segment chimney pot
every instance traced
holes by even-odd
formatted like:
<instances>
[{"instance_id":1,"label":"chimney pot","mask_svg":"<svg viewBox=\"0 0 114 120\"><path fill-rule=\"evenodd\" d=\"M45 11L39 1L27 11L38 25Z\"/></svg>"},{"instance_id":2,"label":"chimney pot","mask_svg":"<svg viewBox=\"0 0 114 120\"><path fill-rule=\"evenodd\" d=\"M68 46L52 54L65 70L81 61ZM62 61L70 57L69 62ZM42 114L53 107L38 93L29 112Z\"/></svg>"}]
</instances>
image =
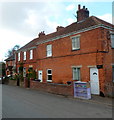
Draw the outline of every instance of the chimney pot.
<instances>
[{"instance_id":1,"label":"chimney pot","mask_svg":"<svg viewBox=\"0 0 114 120\"><path fill-rule=\"evenodd\" d=\"M81 5L79 3L78 8L79 11L81 9Z\"/></svg>"},{"instance_id":2,"label":"chimney pot","mask_svg":"<svg viewBox=\"0 0 114 120\"><path fill-rule=\"evenodd\" d=\"M85 6L83 6L83 9L85 9Z\"/></svg>"}]
</instances>

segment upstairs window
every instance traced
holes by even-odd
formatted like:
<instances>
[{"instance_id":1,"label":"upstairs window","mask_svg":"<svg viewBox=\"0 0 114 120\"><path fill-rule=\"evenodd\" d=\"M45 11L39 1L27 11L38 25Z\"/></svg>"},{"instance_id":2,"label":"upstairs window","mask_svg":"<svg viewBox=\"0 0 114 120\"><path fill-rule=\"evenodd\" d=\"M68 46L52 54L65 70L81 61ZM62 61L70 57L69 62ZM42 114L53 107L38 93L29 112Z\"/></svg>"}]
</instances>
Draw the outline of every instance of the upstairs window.
<instances>
[{"instance_id":1,"label":"upstairs window","mask_svg":"<svg viewBox=\"0 0 114 120\"><path fill-rule=\"evenodd\" d=\"M114 48L114 33L112 34L111 35L111 47Z\"/></svg>"},{"instance_id":2,"label":"upstairs window","mask_svg":"<svg viewBox=\"0 0 114 120\"><path fill-rule=\"evenodd\" d=\"M23 54L23 60L26 60L26 50Z\"/></svg>"},{"instance_id":3,"label":"upstairs window","mask_svg":"<svg viewBox=\"0 0 114 120\"><path fill-rule=\"evenodd\" d=\"M73 70L73 80L77 80L80 81L80 68L74 67Z\"/></svg>"},{"instance_id":4,"label":"upstairs window","mask_svg":"<svg viewBox=\"0 0 114 120\"><path fill-rule=\"evenodd\" d=\"M80 36L76 36L71 38L72 40L72 50L79 50L80 48Z\"/></svg>"},{"instance_id":5,"label":"upstairs window","mask_svg":"<svg viewBox=\"0 0 114 120\"><path fill-rule=\"evenodd\" d=\"M30 50L30 59L33 59L33 50Z\"/></svg>"},{"instance_id":6,"label":"upstairs window","mask_svg":"<svg viewBox=\"0 0 114 120\"><path fill-rule=\"evenodd\" d=\"M47 58L48 57L52 56L52 45L47 45L47 52L46 50L47 54Z\"/></svg>"},{"instance_id":7,"label":"upstairs window","mask_svg":"<svg viewBox=\"0 0 114 120\"><path fill-rule=\"evenodd\" d=\"M20 51L18 54L18 61L20 61Z\"/></svg>"}]
</instances>

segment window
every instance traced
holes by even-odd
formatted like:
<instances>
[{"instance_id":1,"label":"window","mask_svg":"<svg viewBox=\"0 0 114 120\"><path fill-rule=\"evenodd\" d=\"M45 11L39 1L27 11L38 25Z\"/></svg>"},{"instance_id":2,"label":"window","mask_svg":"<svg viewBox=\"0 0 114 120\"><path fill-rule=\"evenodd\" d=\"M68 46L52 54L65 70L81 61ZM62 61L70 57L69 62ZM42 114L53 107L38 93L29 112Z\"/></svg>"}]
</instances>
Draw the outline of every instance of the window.
<instances>
[{"instance_id":1,"label":"window","mask_svg":"<svg viewBox=\"0 0 114 120\"><path fill-rule=\"evenodd\" d=\"M80 81L80 68L78 68L74 67L73 70L73 80L77 80Z\"/></svg>"},{"instance_id":2,"label":"window","mask_svg":"<svg viewBox=\"0 0 114 120\"><path fill-rule=\"evenodd\" d=\"M114 65L112 68L112 79L114 83Z\"/></svg>"},{"instance_id":3,"label":"window","mask_svg":"<svg viewBox=\"0 0 114 120\"><path fill-rule=\"evenodd\" d=\"M111 34L111 45L113 49L114 47L114 34Z\"/></svg>"},{"instance_id":4,"label":"window","mask_svg":"<svg viewBox=\"0 0 114 120\"><path fill-rule=\"evenodd\" d=\"M80 49L80 37L79 36L76 36L71 38L72 40L72 50L76 50Z\"/></svg>"},{"instance_id":5,"label":"window","mask_svg":"<svg viewBox=\"0 0 114 120\"><path fill-rule=\"evenodd\" d=\"M18 61L20 61L20 53L18 53Z\"/></svg>"},{"instance_id":6,"label":"window","mask_svg":"<svg viewBox=\"0 0 114 120\"><path fill-rule=\"evenodd\" d=\"M53 70L49 69L47 71L47 81L52 82L52 71Z\"/></svg>"},{"instance_id":7,"label":"window","mask_svg":"<svg viewBox=\"0 0 114 120\"><path fill-rule=\"evenodd\" d=\"M30 50L30 59L33 59L33 50Z\"/></svg>"},{"instance_id":8,"label":"window","mask_svg":"<svg viewBox=\"0 0 114 120\"><path fill-rule=\"evenodd\" d=\"M47 45L47 57L53 56L52 55L52 45Z\"/></svg>"},{"instance_id":9,"label":"window","mask_svg":"<svg viewBox=\"0 0 114 120\"><path fill-rule=\"evenodd\" d=\"M23 54L23 60L26 60L26 50Z\"/></svg>"}]
</instances>

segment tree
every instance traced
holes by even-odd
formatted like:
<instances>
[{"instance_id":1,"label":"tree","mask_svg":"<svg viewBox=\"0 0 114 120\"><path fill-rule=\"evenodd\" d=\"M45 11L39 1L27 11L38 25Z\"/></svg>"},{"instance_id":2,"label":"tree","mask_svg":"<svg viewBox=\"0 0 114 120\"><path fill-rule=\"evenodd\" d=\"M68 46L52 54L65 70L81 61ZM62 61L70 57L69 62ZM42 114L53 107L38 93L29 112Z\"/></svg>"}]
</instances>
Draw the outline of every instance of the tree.
<instances>
[{"instance_id":1,"label":"tree","mask_svg":"<svg viewBox=\"0 0 114 120\"><path fill-rule=\"evenodd\" d=\"M15 45L14 47L9 50L8 51L6 55L6 57L8 57L12 56L15 52L15 51L19 49L21 47L19 45Z\"/></svg>"}]
</instances>

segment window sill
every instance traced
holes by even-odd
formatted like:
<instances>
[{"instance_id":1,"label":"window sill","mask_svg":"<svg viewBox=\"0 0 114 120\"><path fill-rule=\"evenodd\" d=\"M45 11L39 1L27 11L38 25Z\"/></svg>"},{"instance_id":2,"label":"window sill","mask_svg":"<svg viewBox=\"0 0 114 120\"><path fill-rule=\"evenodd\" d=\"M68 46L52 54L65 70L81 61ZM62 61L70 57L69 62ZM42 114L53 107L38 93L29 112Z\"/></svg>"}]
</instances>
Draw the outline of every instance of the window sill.
<instances>
[{"instance_id":1,"label":"window sill","mask_svg":"<svg viewBox=\"0 0 114 120\"><path fill-rule=\"evenodd\" d=\"M72 49L71 51L74 52L72 51L77 51L81 49Z\"/></svg>"},{"instance_id":2,"label":"window sill","mask_svg":"<svg viewBox=\"0 0 114 120\"><path fill-rule=\"evenodd\" d=\"M47 80L47 82L52 82L52 80Z\"/></svg>"},{"instance_id":3,"label":"window sill","mask_svg":"<svg viewBox=\"0 0 114 120\"><path fill-rule=\"evenodd\" d=\"M53 56L46 56L48 58Z\"/></svg>"}]
</instances>

